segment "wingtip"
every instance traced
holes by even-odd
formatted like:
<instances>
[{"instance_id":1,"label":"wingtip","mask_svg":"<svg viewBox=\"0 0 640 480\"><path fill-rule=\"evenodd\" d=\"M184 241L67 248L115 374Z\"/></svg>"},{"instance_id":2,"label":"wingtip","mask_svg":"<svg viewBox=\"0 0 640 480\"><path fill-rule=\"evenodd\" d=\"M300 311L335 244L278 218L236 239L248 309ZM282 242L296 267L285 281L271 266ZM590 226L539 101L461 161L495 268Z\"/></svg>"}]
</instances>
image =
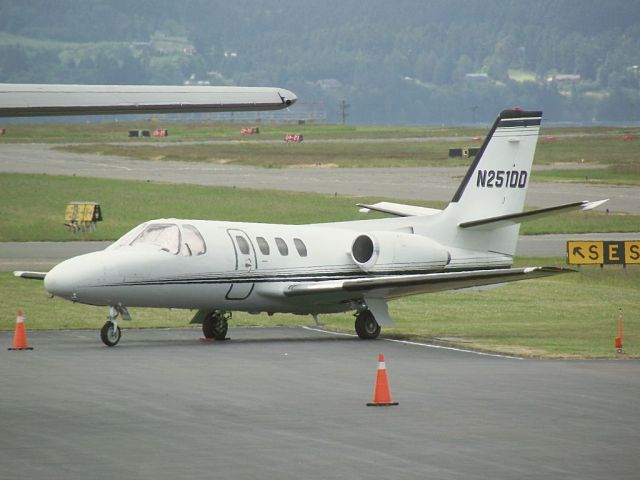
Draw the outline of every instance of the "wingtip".
<instances>
[{"instance_id":1,"label":"wingtip","mask_svg":"<svg viewBox=\"0 0 640 480\"><path fill-rule=\"evenodd\" d=\"M609 201L608 197L607 199L600 200L596 201L586 201L586 199L583 203L584 205L582 209L584 211L586 211L594 209L600 206Z\"/></svg>"},{"instance_id":2,"label":"wingtip","mask_svg":"<svg viewBox=\"0 0 640 480\"><path fill-rule=\"evenodd\" d=\"M23 271L14 271L13 273L15 277L27 279L33 279L44 280L45 276L46 276L47 272L43 272Z\"/></svg>"}]
</instances>

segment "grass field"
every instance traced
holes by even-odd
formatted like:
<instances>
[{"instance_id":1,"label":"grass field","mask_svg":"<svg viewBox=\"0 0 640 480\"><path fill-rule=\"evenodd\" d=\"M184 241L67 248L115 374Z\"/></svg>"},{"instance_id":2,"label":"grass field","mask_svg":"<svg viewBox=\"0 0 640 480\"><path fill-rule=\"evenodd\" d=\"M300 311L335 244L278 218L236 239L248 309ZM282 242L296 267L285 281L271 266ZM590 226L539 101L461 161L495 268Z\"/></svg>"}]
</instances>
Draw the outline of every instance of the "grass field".
<instances>
[{"instance_id":1,"label":"grass field","mask_svg":"<svg viewBox=\"0 0 640 480\"><path fill-rule=\"evenodd\" d=\"M12 174L0 174L0 241L56 241L81 240L82 236L69 233L63 224L65 207L69 201L95 201L101 204L104 219L90 237L94 240L115 240L139 223L156 218L191 218L216 220L298 224L353 220L382 217L380 213L360 214L355 204L359 202L377 202L381 198L334 196L320 194L167 184L147 182L59 176ZM524 224L521 230L523 234L612 232L639 231L640 215L608 214L594 211L548 217ZM444 207L442 203L407 201L405 203L437 208Z\"/></svg>"},{"instance_id":2,"label":"grass field","mask_svg":"<svg viewBox=\"0 0 640 480\"><path fill-rule=\"evenodd\" d=\"M473 137L486 135L493 121L491 117L484 126L470 127L446 126L363 126L328 124L274 124L248 121L244 123L225 123L205 121L190 123L150 119L142 121L78 123L65 124L59 123L41 124L43 123L0 125L7 128L6 134L0 138L0 143L61 143L130 142L159 143L205 140L240 140L254 142L265 140L282 140L286 133L299 133L310 139L369 139L435 137L459 137L463 141L468 141ZM548 136L575 135L597 138L603 136L618 139L625 135L640 135L640 128L628 127L542 127L541 134L543 141ZM153 131L157 128L165 128L169 130L169 138L128 139L128 131L132 129L145 129ZM258 126L261 134L243 137L240 133L240 128L246 126Z\"/></svg>"},{"instance_id":3,"label":"grass field","mask_svg":"<svg viewBox=\"0 0 640 480\"><path fill-rule=\"evenodd\" d=\"M19 124L6 126L8 132L0 138L0 143L52 143L135 142L149 144L162 144L187 141L212 140L241 140L245 142L259 142L263 140L283 140L284 135L290 133L301 134L310 139L369 139L459 136L463 138L486 134L487 128L441 127L428 126L420 127L362 126L319 124L294 125L288 124L260 124L260 122L234 123L230 124L209 122L188 123L151 120L135 122L110 122L83 124ZM134 129L144 129L152 131L158 128L167 128L170 136L166 138L148 138L128 139L128 131ZM259 135L242 136L239 129L244 126L258 126L261 130Z\"/></svg>"},{"instance_id":4,"label":"grass field","mask_svg":"<svg viewBox=\"0 0 640 480\"><path fill-rule=\"evenodd\" d=\"M616 185L640 185L640 162L635 164L622 164L610 165L604 168L561 169L539 171L533 172L532 179L538 181L551 181L560 182L583 183L611 184Z\"/></svg>"},{"instance_id":5,"label":"grass field","mask_svg":"<svg viewBox=\"0 0 640 480\"><path fill-rule=\"evenodd\" d=\"M449 148L480 147L472 138L486 135L488 128L447 127L405 127L326 125L285 125L263 124L259 135L241 136L239 124L209 123L174 123L151 120L132 123L54 124L10 125L5 136L0 136L0 143L24 142L60 143L63 150L78 153L93 153L159 161L165 160L250 165L268 168L284 168L293 166L370 167L465 166L470 162L465 158L448 158ZM534 179L544 181L563 181L580 182L589 176L589 182L635 185L640 183L640 157L637 146L640 136L640 128L585 127L581 128L542 128L535 163L539 165L562 164L568 166L560 173L536 172ZM127 139L128 129L154 129L160 127L169 128L169 138L149 138ZM286 132L303 134L306 140L301 144L286 144L282 141ZM583 171L585 165L593 165L589 174ZM579 169L570 168L573 164L580 165ZM624 141L625 136L636 141Z\"/></svg>"},{"instance_id":6,"label":"grass field","mask_svg":"<svg viewBox=\"0 0 640 480\"><path fill-rule=\"evenodd\" d=\"M527 356L558 358L613 358L617 356L612 345L617 332L619 307L623 309L625 358L640 358L640 269L612 267L603 268L583 268L577 273L515 283L485 291L445 292L405 298L390 303L390 311L397 327L383 329L383 336L428 341L453 337L464 341L455 346ZM40 281L28 281L12 277L10 273L0 273L0 290L4 293L0 298L0 330L12 331L15 324L15 311L21 309L26 312L28 329L95 329L98 344L98 331L107 316L107 308L80 305L47 296ZM195 312L176 310L131 308L133 322L124 324L124 328L185 327ZM231 326L313 325L313 318L289 315L250 315L235 312ZM326 328L353 333L353 318L350 313L321 316ZM560 259L519 259L521 265L558 264ZM194 341L201 334L194 329ZM122 339L126 343L126 330Z\"/></svg>"},{"instance_id":7,"label":"grass field","mask_svg":"<svg viewBox=\"0 0 640 480\"><path fill-rule=\"evenodd\" d=\"M472 142L469 134L457 140L402 141L403 136L387 143L368 141L366 137L353 136L358 141L348 142L328 142L292 144L277 142L263 142L254 139L245 141L197 144L162 143L142 141L135 141L128 144L116 143L83 144L60 147L64 150L75 153L112 155L158 161L162 160L251 165L267 168L281 168L295 166L318 165L355 168L372 167L467 166L470 160L462 157L448 158L449 148L479 147L480 143ZM555 137L552 142L543 137L539 142L536 152L535 165L563 164L590 165L617 165L628 168L615 178L617 183L630 184L640 181L640 173L637 168L640 163L636 141L623 141L620 135L600 135ZM575 180L579 181L585 177L576 171Z\"/></svg>"}]
</instances>

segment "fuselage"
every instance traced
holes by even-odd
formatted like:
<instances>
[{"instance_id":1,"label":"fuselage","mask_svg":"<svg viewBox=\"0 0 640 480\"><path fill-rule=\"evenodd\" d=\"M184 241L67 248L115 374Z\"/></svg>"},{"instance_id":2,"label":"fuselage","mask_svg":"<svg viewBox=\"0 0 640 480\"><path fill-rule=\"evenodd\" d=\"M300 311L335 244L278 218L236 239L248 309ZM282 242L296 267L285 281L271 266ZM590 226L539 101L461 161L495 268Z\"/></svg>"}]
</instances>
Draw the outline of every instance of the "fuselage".
<instances>
[{"instance_id":1,"label":"fuselage","mask_svg":"<svg viewBox=\"0 0 640 480\"><path fill-rule=\"evenodd\" d=\"M284 312L310 314L345 311L353 308L352 300L347 292L332 296L293 298L284 295L285 290L294 284L388 275L429 273L464 268L498 268L508 266L511 259L505 256L459 250L414 233L415 217L304 225L291 225L170 219L156 220L139 225L105 250L73 258L58 265L48 273L45 279L45 287L51 294L84 304L261 312Z\"/></svg>"}]
</instances>

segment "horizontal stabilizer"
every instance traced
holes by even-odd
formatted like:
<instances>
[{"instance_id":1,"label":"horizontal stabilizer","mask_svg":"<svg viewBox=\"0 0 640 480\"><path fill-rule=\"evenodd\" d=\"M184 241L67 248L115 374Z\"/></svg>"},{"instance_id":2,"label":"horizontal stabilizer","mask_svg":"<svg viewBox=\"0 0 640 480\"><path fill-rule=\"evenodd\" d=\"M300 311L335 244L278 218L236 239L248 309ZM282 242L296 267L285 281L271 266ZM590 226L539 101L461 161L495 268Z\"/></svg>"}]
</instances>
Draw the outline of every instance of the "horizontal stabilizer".
<instances>
[{"instance_id":1,"label":"horizontal stabilizer","mask_svg":"<svg viewBox=\"0 0 640 480\"><path fill-rule=\"evenodd\" d=\"M487 230L509 226L552 215L574 211L584 211L593 209L605 203L608 199L593 202L587 201L576 202L542 209L527 211L519 213L498 216L463 222L459 224L459 227L467 229Z\"/></svg>"},{"instance_id":2,"label":"horizontal stabilizer","mask_svg":"<svg viewBox=\"0 0 640 480\"><path fill-rule=\"evenodd\" d=\"M488 285L541 277L564 273L574 272L574 270L556 267L529 267L518 268L435 273L427 274L375 276L346 280L332 280L320 282L296 284L288 287L283 293L287 296L297 296L325 294L336 296L350 297L367 296L388 300L404 296Z\"/></svg>"},{"instance_id":3,"label":"horizontal stabilizer","mask_svg":"<svg viewBox=\"0 0 640 480\"><path fill-rule=\"evenodd\" d=\"M43 280L48 272L21 271L14 271L14 276L21 278L30 279L34 279Z\"/></svg>"},{"instance_id":4,"label":"horizontal stabilizer","mask_svg":"<svg viewBox=\"0 0 640 480\"><path fill-rule=\"evenodd\" d=\"M0 84L0 116L13 117L65 115L144 114L273 110L285 108L296 102L297 96L288 90L270 87L223 87L201 86L156 86L76 85L22 84Z\"/></svg>"},{"instance_id":5,"label":"horizontal stabilizer","mask_svg":"<svg viewBox=\"0 0 640 480\"><path fill-rule=\"evenodd\" d=\"M401 204L389 202L380 202L370 205L357 203L357 206L362 207L360 210L361 213L368 213L370 210L402 217L413 216L430 216L441 212L443 210L424 207Z\"/></svg>"}]
</instances>

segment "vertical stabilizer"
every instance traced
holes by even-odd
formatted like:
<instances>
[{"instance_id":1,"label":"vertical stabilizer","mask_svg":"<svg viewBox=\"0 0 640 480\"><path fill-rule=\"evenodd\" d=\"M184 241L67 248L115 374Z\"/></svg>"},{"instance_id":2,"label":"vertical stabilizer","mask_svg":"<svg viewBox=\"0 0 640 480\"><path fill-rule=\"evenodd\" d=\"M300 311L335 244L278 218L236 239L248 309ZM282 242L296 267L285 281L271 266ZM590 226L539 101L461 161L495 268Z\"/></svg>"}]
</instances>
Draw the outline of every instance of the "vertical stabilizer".
<instances>
[{"instance_id":1,"label":"vertical stabilizer","mask_svg":"<svg viewBox=\"0 0 640 480\"><path fill-rule=\"evenodd\" d=\"M537 111L505 110L499 115L485 141L454 196L451 202L458 204L463 216L460 221L470 221L474 219L523 212L527 188L529 184L531 170L543 112Z\"/></svg>"},{"instance_id":2,"label":"vertical stabilizer","mask_svg":"<svg viewBox=\"0 0 640 480\"><path fill-rule=\"evenodd\" d=\"M451 202L443 213L442 224L449 233L442 239L445 243L469 250L494 252L510 256L514 255L519 231L519 224L482 232L463 231L458 225L483 219L519 213L524 209L526 193L530 180L532 165L542 117L542 111L503 110L498 117L455 194Z\"/></svg>"}]
</instances>

